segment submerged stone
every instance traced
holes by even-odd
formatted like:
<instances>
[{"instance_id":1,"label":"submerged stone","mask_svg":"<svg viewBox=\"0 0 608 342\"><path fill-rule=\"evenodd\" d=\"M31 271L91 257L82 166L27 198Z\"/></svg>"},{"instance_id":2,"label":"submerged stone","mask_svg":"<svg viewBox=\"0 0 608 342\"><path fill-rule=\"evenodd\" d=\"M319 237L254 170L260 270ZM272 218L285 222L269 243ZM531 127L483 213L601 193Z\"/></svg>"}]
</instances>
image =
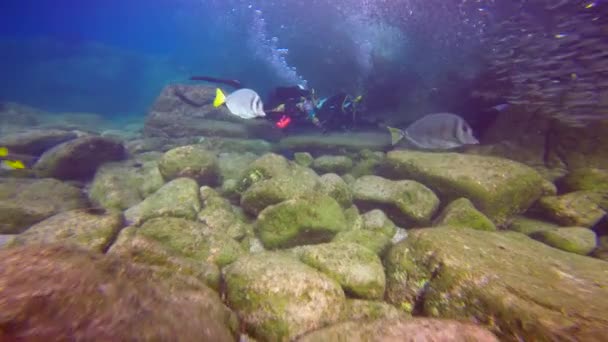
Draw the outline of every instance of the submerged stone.
<instances>
[{"instance_id":1,"label":"submerged stone","mask_svg":"<svg viewBox=\"0 0 608 342\"><path fill-rule=\"evenodd\" d=\"M592 168L588 167L586 168L578 168L571 171L564 177L559 180L558 184L563 190L564 192L585 191L583 190L592 191L608 191L608 170L604 169Z\"/></svg>"},{"instance_id":2,"label":"submerged stone","mask_svg":"<svg viewBox=\"0 0 608 342\"><path fill-rule=\"evenodd\" d=\"M381 301L354 299L347 299L343 313L342 319L345 321L364 320L391 319L402 318L406 318L409 316L388 303Z\"/></svg>"},{"instance_id":3,"label":"submerged stone","mask_svg":"<svg viewBox=\"0 0 608 342\"><path fill-rule=\"evenodd\" d=\"M353 243L339 243L334 242L310 246L304 246L297 248L297 254L302 262L322 272L338 282L342 287L346 294L356 298L369 299L382 299L384 294L385 284L385 276L383 267L380 258L372 251L360 245Z\"/></svg>"},{"instance_id":4,"label":"submerged stone","mask_svg":"<svg viewBox=\"0 0 608 342\"><path fill-rule=\"evenodd\" d=\"M193 179L187 178L178 178L166 184L154 193L146 198L140 203L126 210L124 214L126 220L129 225L136 224L140 224L146 220L156 217L177 217L195 220L198 213L201 207L198 184Z\"/></svg>"},{"instance_id":5,"label":"submerged stone","mask_svg":"<svg viewBox=\"0 0 608 342\"><path fill-rule=\"evenodd\" d=\"M522 216L514 216L508 225L508 229L517 232L527 235L530 235L536 232L556 229L556 228L560 227L558 225L548 222L536 219L526 217Z\"/></svg>"},{"instance_id":6,"label":"submerged stone","mask_svg":"<svg viewBox=\"0 0 608 342\"><path fill-rule=\"evenodd\" d=\"M381 256L391 244L391 238L385 235L375 231L363 229L351 230L340 232L335 236L332 242L341 243L355 243L367 248L376 254Z\"/></svg>"},{"instance_id":7,"label":"submerged stone","mask_svg":"<svg viewBox=\"0 0 608 342\"><path fill-rule=\"evenodd\" d=\"M158 168L164 179L168 181L182 177L187 177L196 180L199 185L217 185L219 180L219 171L218 160L215 154L206 150L198 145L189 145L175 148L170 150L165 153L158 163Z\"/></svg>"},{"instance_id":8,"label":"submerged stone","mask_svg":"<svg viewBox=\"0 0 608 342\"><path fill-rule=\"evenodd\" d=\"M428 188L418 182L405 180L403 181L394 181L377 176L364 176L357 179L352 186L353 198L356 205L363 210L382 209L388 216L392 220L400 226L406 227L417 226L425 226L429 224L432 217L439 205L439 200L435 194Z\"/></svg>"},{"instance_id":9,"label":"submerged stone","mask_svg":"<svg viewBox=\"0 0 608 342\"><path fill-rule=\"evenodd\" d=\"M175 278L160 278L153 272L136 266L122 259L64 246L32 245L0 251L0 310L2 317L0 328L2 340L65 340L67 336L77 340L95 340L118 341L124 340L189 341L201 340L212 341L234 341L233 329L235 317L224 305L216 293L199 282L181 283Z\"/></svg>"},{"instance_id":10,"label":"submerged stone","mask_svg":"<svg viewBox=\"0 0 608 342\"><path fill-rule=\"evenodd\" d=\"M38 156L47 150L61 143L77 138L77 134L75 132L55 129L33 129L18 133L8 134L0 139L0 146L8 148L9 152L14 153L19 153Z\"/></svg>"},{"instance_id":11,"label":"submerged stone","mask_svg":"<svg viewBox=\"0 0 608 342\"><path fill-rule=\"evenodd\" d=\"M0 178L0 234L9 234L20 233L32 225L60 212L87 206L86 199L80 189L62 182L55 179L30 179Z\"/></svg>"},{"instance_id":12,"label":"submerged stone","mask_svg":"<svg viewBox=\"0 0 608 342\"><path fill-rule=\"evenodd\" d=\"M558 250L516 232L491 232L468 229L457 229L442 227L411 231L407 239L391 248L385 260L387 276L387 298L390 303L403 308L416 308L417 314L475 321L487 326L502 339L547 340L573 339L583 341L598 340L598 332L608 330L608 269L603 261Z\"/></svg>"},{"instance_id":13,"label":"submerged stone","mask_svg":"<svg viewBox=\"0 0 608 342\"><path fill-rule=\"evenodd\" d=\"M51 177L64 180L78 180L90 178L94 175L98 167L107 162L121 160L126 157L126 152L124 147L120 142L107 138L95 136L85 136L62 143L45 152L37 161L33 168L41 177Z\"/></svg>"},{"instance_id":14,"label":"submerged stone","mask_svg":"<svg viewBox=\"0 0 608 342\"><path fill-rule=\"evenodd\" d=\"M312 168L320 174L330 173L341 174L349 172L353 165L353 160L346 156L334 155L324 155L315 159L312 164Z\"/></svg>"},{"instance_id":15,"label":"submerged stone","mask_svg":"<svg viewBox=\"0 0 608 342\"><path fill-rule=\"evenodd\" d=\"M341 317L345 298L344 294L338 283L313 268L302 263L295 258L274 252L264 252L244 256L225 268L224 272L226 287L226 300L242 320L248 333L258 339L266 341L289 341L300 335L338 321Z\"/></svg>"},{"instance_id":16,"label":"submerged stone","mask_svg":"<svg viewBox=\"0 0 608 342\"><path fill-rule=\"evenodd\" d=\"M285 248L299 245L320 243L329 241L339 232L347 229L343 211L339 204L332 198L326 195L315 194L285 201L267 208L260 213L256 224L258 236L266 248Z\"/></svg>"},{"instance_id":17,"label":"submerged stone","mask_svg":"<svg viewBox=\"0 0 608 342\"><path fill-rule=\"evenodd\" d=\"M482 213L476 209L474 205L467 198L461 198L453 201L445 207L439 217L434 221L433 225L471 228L474 229L492 231L496 230L495 224Z\"/></svg>"},{"instance_id":18,"label":"submerged stone","mask_svg":"<svg viewBox=\"0 0 608 342\"><path fill-rule=\"evenodd\" d=\"M550 230L537 231L529 236L548 245L565 251L583 255L588 255L596 248L596 234L590 229L583 227L562 227Z\"/></svg>"},{"instance_id":19,"label":"submerged stone","mask_svg":"<svg viewBox=\"0 0 608 342\"><path fill-rule=\"evenodd\" d=\"M544 216L564 226L592 227L596 223L606 214L606 211L600 207L599 203L603 200L604 195L600 193L589 191L578 191L558 196L547 196L540 199L538 203L538 208Z\"/></svg>"},{"instance_id":20,"label":"submerged stone","mask_svg":"<svg viewBox=\"0 0 608 342\"><path fill-rule=\"evenodd\" d=\"M364 341L377 342L400 341L468 341L498 342L497 338L491 333L482 327L453 320L425 318L389 318L369 321L352 321L340 323L312 332L297 340L299 342L334 341Z\"/></svg>"},{"instance_id":21,"label":"submerged stone","mask_svg":"<svg viewBox=\"0 0 608 342\"><path fill-rule=\"evenodd\" d=\"M350 188L342 178L336 174L332 173L326 173L319 178L319 188L321 192L325 193L335 199L343 208L349 208L352 204L352 193Z\"/></svg>"},{"instance_id":22,"label":"submerged stone","mask_svg":"<svg viewBox=\"0 0 608 342\"><path fill-rule=\"evenodd\" d=\"M383 211L378 209L374 209L362 215L363 225L363 229L371 231L380 234L384 235L389 238L395 235L397 228L393 222L389 219Z\"/></svg>"},{"instance_id":23,"label":"submerged stone","mask_svg":"<svg viewBox=\"0 0 608 342\"><path fill-rule=\"evenodd\" d=\"M482 212L495 223L502 224L511 216L526 211L544 192L544 181L540 174L532 168L520 163L501 158L455 153L439 153L408 151L390 151L381 168L381 173L395 179L411 179L421 183L435 191L442 201L448 202L463 197L468 199Z\"/></svg>"},{"instance_id":24,"label":"submerged stone","mask_svg":"<svg viewBox=\"0 0 608 342\"><path fill-rule=\"evenodd\" d=\"M103 210L100 212L90 209L78 209L57 214L34 225L24 232L15 237L10 245L16 245L46 243L74 244L80 247L99 252L103 252L107 249L122 227L123 221L120 213L107 213Z\"/></svg>"}]
</instances>

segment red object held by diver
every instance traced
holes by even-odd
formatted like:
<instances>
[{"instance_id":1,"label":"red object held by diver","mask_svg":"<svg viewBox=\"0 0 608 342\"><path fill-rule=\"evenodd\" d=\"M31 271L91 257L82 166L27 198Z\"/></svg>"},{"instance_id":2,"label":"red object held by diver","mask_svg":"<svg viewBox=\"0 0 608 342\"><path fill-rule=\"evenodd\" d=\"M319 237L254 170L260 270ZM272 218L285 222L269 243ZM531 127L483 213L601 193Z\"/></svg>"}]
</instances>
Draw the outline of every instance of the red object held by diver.
<instances>
[{"instance_id":1,"label":"red object held by diver","mask_svg":"<svg viewBox=\"0 0 608 342\"><path fill-rule=\"evenodd\" d=\"M291 123L291 119L289 116L285 115L283 115L280 119L280 120L276 122L275 126L282 129L286 127Z\"/></svg>"}]
</instances>

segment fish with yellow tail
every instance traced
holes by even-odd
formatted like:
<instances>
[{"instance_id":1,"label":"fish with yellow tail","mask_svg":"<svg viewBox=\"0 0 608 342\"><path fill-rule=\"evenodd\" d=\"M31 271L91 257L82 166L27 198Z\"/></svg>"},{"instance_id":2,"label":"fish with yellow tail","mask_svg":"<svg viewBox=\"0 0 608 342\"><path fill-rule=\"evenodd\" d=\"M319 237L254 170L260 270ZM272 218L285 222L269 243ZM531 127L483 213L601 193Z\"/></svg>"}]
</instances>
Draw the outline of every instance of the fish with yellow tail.
<instances>
[{"instance_id":1,"label":"fish with yellow tail","mask_svg":"<svg viewBox=\"0 0 608 342\"><path fill-rule=\"evenodd\" d=\"M9 153L8 148L4 147L0 147L0 169L9 170L24 169L25 165L22 161L18 160L9 159Z\"/></svg>"},{"instance_id":2,"label":"fish with yellow tail","mask_svg":"<svg viewBox=\"0 0 608 342\"><path fill-rule=\"evenodd\" d=\"M266 116L266 115L263 109L263 104L259 95L253 90L247 88L243 88L235 91L226 96L218 87L216 90L216 96L213 103L214 107L218 107L225 104L230 112L235 115L244 119L249 119Z\"/></svg>"},{"instance_id":3,"label":"fish with yellow tail","mask_svg":"<svg viewBox=\"0 0 608 342\"><path fill-rule=\"evenodd\" d=\"M390 133L392 145L396 145L404 138L416 147L421 149L444 150L456 148L464 145L475 144L479 144L479 141L474 137L472 128L469 125L463 118L457 115L449 113L436 113L424 116L411 124L404 130L392 127L387 127Z\"/></svg>"}]
</instances>

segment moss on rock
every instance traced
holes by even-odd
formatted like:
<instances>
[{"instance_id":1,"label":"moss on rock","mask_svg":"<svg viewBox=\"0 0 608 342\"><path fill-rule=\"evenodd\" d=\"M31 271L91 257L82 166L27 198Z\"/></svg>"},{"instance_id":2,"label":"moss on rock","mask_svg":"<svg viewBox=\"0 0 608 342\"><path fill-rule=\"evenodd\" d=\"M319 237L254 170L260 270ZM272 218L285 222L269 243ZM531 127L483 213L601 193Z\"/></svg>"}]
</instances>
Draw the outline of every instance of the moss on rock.
<instances>
[{"instance_id":1,"label":"moss on rock","mask_svg":"<svg viewBox=\"0 0 608 342\"><path fill-rule=\"evenodd\" d=\"M591 227L607 213L599 205L603 200L603 195L599 193L591 191L577 191L558 196L547 196L540 199L538 203L538 208L544 216L564 226L568 226Z\"/></svg>"},{"instance_id":2,"label":"moss on rock","mask_svg":"<svg viewBox=\"0 0 608 342\"><path fill-rule=\"evenodd\" d=\"M603 261L558 250L516 232L491 232L468 229L453 229L449 227L412 230L406 240L392 247L385 259L387 278L387 300L394 305L417 308L415 313L431 316L473 320L487 326L505 340L517 339L532 340L559 340L563 339L594 340L598 332L608 330L608 269Z\"/></svg>"},{"instance_id":3,"label":"moss on rock","mask_svg":"<svg viewBox=\"0 0 608 342\"><path fill-rule=\"evenodd\" d=\"M199 188L197 184L193 179L187 178L178 178L167 183L154 193L138 204L125 211L124 215L128 224L140 224L146 220L156 217L178 217L195 220L201 205L199 195Z\"/></svg>"},{"instance_id":4,"label":"moss on rock","mask_svg":"<svg viewBox=\"0 0 608 342\"><path fill-rule=\"evenodd\" d=\"M596 248L596 234L590 229L582 227L561 227L556 229L539 231L532 234L529 236L548 245L565 251L583 255L589 254Z\"/></svg>"},{"instance_id":5,"label":"moss on rock","mask_svg":"<svg viewBox=\"0 0 608 342\"><path fill-rule=\"evenodd\" d=\"M315 268L334 279L341 285L346 294L356 298L369 299L382 299L384 294L385 284L385 279L384 270L380 258L372 251L358 244L352 243L339 243L334 242L310 246L303 246L298 249L298 255L301 261L310 266Z\"/></svg>"},{"instance_id":6,"label":"moss on rock","mask_svg":"<svg viewBox=\"0 0 608 342\"><path fill-rule=\"evenodd\" d=\"M485 214L495 223L501 225L511 216L526 211L544 192L544 181L540 174L532 168L520 163L505 159L493 157L455 153L437 153L410 151L390 151L381 168L381 174L396 179L409 179L417 181L427 186L437 193L443 202L448 202L463 197L472 201L476 208Z\"/></svg>"},{"instance_id":7,"label":"moss on rock","mask_svg":"<svg viewBox=\"0 0 608 342\"><path fill-rule=\"evenodd\" d=\"M343 208L349 208L352 204L352 193L349 186L346 183L341 177L334 173L329 173L322 175L319 179L319 187L320 191L330 196L336 200Z\"/></svg>"},{"instance_id":8,"label":"moss on rock","mask_svg":"<svg viewBox=\"0 0 608 342\"><path fill-rule=\"evenodd\" d=\"M94 210L78 209L57 214L34 225L24 232L15 237L10 245L17 245L47 243L73 244L93 251L104 252L117 235L123 224L121 215L117 212L112 213L98 212Z\"/></svg>"},{"instance_id":9,"label":"moss on rock","mask_svg":"<svg viewBox=\"0 0 608 342\"><path fill-rule=\"evenodd\" d=\"M481 230L495 231L496 227L492 221L487 218L484 214L477 210L471 201L465 198L461 198L453 201L445 207L440 215L436 219L433 224L441 226L463 227Z\"/></svg>"},{"instance_id":10,"label":"moss on rock","mask_svg":"<svg viewBox=\"0 0 608 342\"><path fill-rule=\"evenodd\" d=\"M353 163L352 159L346 156L334 155L324 155L315 159L312 164L313 169L321 174L330 173L341 174L349 172L353 168Z\"/></svg>"},{"instance_id":11,"label":"moss on rock","mask_svg":"<svg viewBox=\"0 0 608 342\"><path fill-rule=\"evenodd\" d=\"M355 243L367 248L376 254L380 256L384 253L391 244L391 237L388 237L375 231L362 229L358 230L351 230L338 233L331 242L340 243Z\"/></svg>"},{"instance_id":12,"label":"moss on rock","mask_svg":"<svg viewBox=\"0 0 608 342\"><path fill-rule=\"evenodd\" d=\"M439 206L439 200L435 194L428 188L418 182L405 180L403 181L394 181L377 176L364 176L356 180L352 187L354 203L362 210L382 209L394 222L401 226L407 227L414 226L424 226L429 224L432 216Z\"/></svg>"},{"instance_id":13,"label":"moss on rock","mask_svg":"<svg viewBox=\"0 0 608 342\"><path fill-rule=\"evenodd\" d=\"M219 171L218 160L215 154L198 145L187 145L178 147L167 151L159 161L158 166L160 172L165 180L169 181L178 178L185 177L192 178L202 185L217 185L219 180Z\"/></svg>"},{"instance_id":14,"label":"moss on rock","mask_svg":"<svg viewBox=\"0 0 608 342\"><path fill-rule=\"evenodd\" d=\"M260 213L256 226L257 233L266 248L285 248L305 244L312 244L330 241L336 233L347 229L343 211L339 204L331 197L321 194L313 194L285 201L267 208Z\"/></svg>"},{"instance_id":15,"label":"moss on rock","mask_svg":"<svg viewBox=\"0 0 608 342\"><path fill-rule=\"evenodd\" d=\"M345 299L343 291L335 281L292 257L277 253L265 252L243 256L224 270L226 289L226 299L230 307L236 310L245 325L247 332L256 338L267 341L289 341L302 334L340 320Z\"/></svg>"}]
</instances>

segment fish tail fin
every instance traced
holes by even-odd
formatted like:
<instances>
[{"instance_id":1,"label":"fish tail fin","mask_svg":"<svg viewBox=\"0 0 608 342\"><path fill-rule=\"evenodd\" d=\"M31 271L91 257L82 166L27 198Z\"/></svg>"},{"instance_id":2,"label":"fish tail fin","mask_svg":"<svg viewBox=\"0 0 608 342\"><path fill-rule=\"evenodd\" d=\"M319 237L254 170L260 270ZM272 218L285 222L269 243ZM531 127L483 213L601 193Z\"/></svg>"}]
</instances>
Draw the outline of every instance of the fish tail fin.
<instances>
[{"instance_id":1,"label":"fish tail fin","mask_svg":"<svg viewBox=\"0 0 608 342\"><path fill-rule=\"evenodd\" d=\"M216 96L213 103L214 107L218 107L225 103L226 99L225 95L224 94L221 90L222 89L217 88L216 91Z\"/></svg>"},{"instance_id":2,"label":"fish tail fin","mask_svg":"<svg viewBox=\"0 0 608 342\"><path fill-rule=\"evenodd\" d=\"M3 160L2 163L11 169L25 169L25 166L23 162L19 160Z\"/></svg>"},{"instance_id":3,"label":"fish tail fin","mask_svg":"<svg viewBox=\"0 0 608 342\"><path fill-rule=\"evenodd\" d=\"M8 154L8 148L4 147L0 147L0 157L6 157Z\"/></svg>"},{"instance_id":4,"label":"fish tail fin","mask_svg":"<svg viewBox=\"0 0 608 342\"><path fill-rule=\"evenodd\" d=\"M391 141L392 145L395 145L403 139L405 135L403 131L403 130L396 128L388 126L387 127L388 131L389 130L391 137Z\"/></svg>"}]
</instances>

